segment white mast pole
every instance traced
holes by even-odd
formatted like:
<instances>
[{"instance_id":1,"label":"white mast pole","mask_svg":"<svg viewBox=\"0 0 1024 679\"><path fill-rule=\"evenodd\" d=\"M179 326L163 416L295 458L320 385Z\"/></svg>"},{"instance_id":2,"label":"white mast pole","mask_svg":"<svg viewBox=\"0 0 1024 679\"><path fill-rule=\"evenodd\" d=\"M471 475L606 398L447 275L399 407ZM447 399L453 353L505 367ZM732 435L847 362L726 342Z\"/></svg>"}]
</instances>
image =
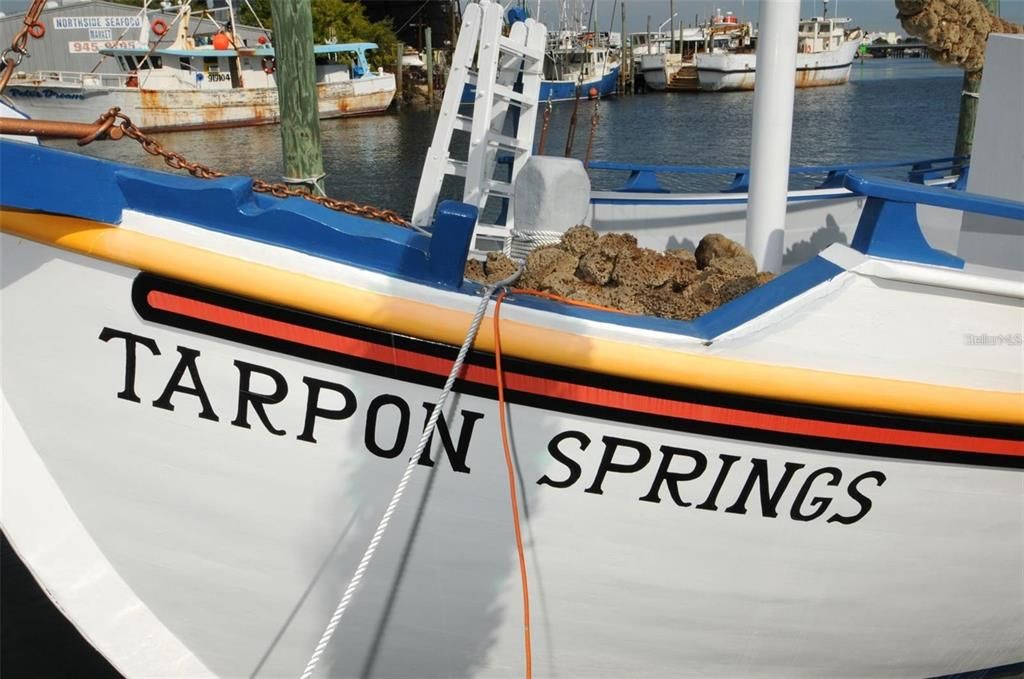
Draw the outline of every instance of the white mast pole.
<instances>
[{"instance_id":1,"label":"white mast pole","mask_svg":"<svg viewBox=\"0 0 1024 679\"><path fill-rule=\"evenodd\" d=\"M746 231L746 246L761 270L779 273L782 264L791 143L800 0L760 0L760 27L758 39L750 169L751 174Z\"/></svg>"}]
</instances>

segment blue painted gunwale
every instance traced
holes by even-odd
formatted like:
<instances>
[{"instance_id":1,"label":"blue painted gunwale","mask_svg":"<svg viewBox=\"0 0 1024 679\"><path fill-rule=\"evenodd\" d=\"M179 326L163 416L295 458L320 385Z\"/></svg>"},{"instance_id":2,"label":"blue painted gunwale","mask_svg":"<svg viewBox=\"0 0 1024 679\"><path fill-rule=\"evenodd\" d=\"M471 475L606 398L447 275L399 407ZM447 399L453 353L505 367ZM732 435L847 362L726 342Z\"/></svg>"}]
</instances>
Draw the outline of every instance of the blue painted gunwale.
<instances>
[{"instance_id":1,"label":"blue painted gunwale","mask_svg":"<svg viewBox=\"0 0 1024 679\"><path fill-rule=\"evenodd\" d=\"M207 180L134 167L46 147L0 139L0 206L63 215L112 224L120 223L123 210L128 209L390 275L405 280L455 290L476 298L481 287L461 277L477 212L472 207L449 200L440 206L432 237L386 223L340 213L303 199L281 199L251 191L251 178L235 177ZM707 341L842 273L841 267L818 257L694 321L680 321L582 308L534 297L514 296L514 304L577 318L687 336ZM66 190L56 192L38 177L62 176Z\"/></svg>"},{"instance_id":2,"label":"blue painted gunwale","mask_svg":"<svg viewBox=\"0 0 1024 679\"><path fill-rule=\"evenodd\" d=\"M593 205L656 205L660 206L679 205L745 205L749 202L747 198L715 197L711 198L703 197L685 197L685 194L675 194L676 197L664 199L650 198L640 199L595 197L589 202ZM789 195L786 202L799 202L825 200L851 197L850 192L836 192L802 196Z\"/></svg>"},{"instance_id":3,"label":"blue painted gunwale","mask_svg":"<svg viewBox=\"0 0 1024 679\"><path fill-rule=\"evenodd\" d=\"M475 297L480 287L461 278L476 215L473 207L447 200L439 208L432 237L392 225L336 212L306 200L281 199L251 191L251 178L235 177L207 180L138 168L27 143L0 139L0 203L5 207L71 216L111 224L120 223L123 210L128 209L390 275L397 278L453 290ZM928 247L915 220L901 207L921 203L1024 220L1024 203L888 180L848 176L845 187L867 197L879 210L865 209L852 246L866 254L955 267L962 261ZM681 335L709 341L773 309L780 304L843 273L843 268L819 256L694 321L679 321L582 308L528 296L511 299L517 305L583 319ZM39 177L63 177L63 191L53 191L51 183L38 181Z\"/></svg>"},{"instance_id":4,"label":"blue painted gunwale","mask_svg":"<svg viewBox=\"0 0 1024 679\"><path fill-rule=\"evenodd\" d=\"M657 165L595 160L588 163L588 169L597 170L630 172L626 184L614 191L624 193L671 193L658 183L656 174L727 175L733 175L732 183L721 193L740 193L749 191L750 170L746 167L730 167L679 165ZM957 169L965 174L969 157L962 156L939 158L874 162L840 165L790 166L790 175L824 174L825 178L815 189L841 188L846 176L852 172L903 167L909 167L908 176L911 181L921 184L930 179L938 179ZM963 188L963 182L957 182L957 188Z\"/></svg>"}]
</instances>

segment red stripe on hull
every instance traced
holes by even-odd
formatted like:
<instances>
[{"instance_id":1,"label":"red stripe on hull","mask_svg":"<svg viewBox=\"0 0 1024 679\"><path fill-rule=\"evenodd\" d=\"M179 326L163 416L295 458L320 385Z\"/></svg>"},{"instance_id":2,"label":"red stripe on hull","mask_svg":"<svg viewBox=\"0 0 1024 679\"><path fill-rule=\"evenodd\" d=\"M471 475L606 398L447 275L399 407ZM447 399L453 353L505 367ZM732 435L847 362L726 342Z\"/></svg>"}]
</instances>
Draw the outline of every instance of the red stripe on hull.
<instances>
[{"instance_id":1,"label":"red stripe on hull","mask_svg":"<svg viewBox=\"0 0 1024 679\"><path fill-rule=\"evenodd\" d=\"M709 423L799 435L878 444L1024 457L1024 441L1018 441L908 430L824 421L736 409L634 394L505 371L506 389L586 404ZM147 297L149 304L157 309L231 328L347 355L446 377L451 368L451 360L378 344L219 306L160 291L150 291ZM495 369L467 364L461 377L466 381L496 388Z\"/></svg>"}]
</instances>

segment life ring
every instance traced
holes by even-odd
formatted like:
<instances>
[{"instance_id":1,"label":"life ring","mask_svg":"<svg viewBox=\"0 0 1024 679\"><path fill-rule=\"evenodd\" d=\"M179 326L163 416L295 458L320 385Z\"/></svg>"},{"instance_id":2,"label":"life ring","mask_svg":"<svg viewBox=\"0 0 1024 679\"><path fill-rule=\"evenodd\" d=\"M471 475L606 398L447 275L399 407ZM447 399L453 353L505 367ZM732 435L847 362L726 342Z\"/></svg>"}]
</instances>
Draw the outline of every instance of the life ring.
<instances>
[{"instance_id":1,"label":"life ring","mask_svg":"<svg viewBox=\"0 0 1024 679\"><path fill-rule=\"evenodd\" d=\"M27 29L30 36L36 39L41 39L45 34L45 26L40 22L35 22L28 25Z\"/></svg>"},{"instance_id":2,"label":"life ring","mask_svg":"<svg viewBox=\"0 0 1024 679\"><path fill-rule=\"evenodd\" d=\"M168 28L166 21L161 18L156 18L151 24L151 28L154 34L158 36L163 36L167 32Z\"/></svg>"},{"instance_id":3,"label":"life ring","mask_svg":"<svg viewBox=\"0 0 1024 679\"><path fill-rule=\"evenodd\" d=\"M263 69L266 74L273 74L275 71L275 61L273 57L267 56L262 59L261 65Z\"/></svg>"}]
</instances>

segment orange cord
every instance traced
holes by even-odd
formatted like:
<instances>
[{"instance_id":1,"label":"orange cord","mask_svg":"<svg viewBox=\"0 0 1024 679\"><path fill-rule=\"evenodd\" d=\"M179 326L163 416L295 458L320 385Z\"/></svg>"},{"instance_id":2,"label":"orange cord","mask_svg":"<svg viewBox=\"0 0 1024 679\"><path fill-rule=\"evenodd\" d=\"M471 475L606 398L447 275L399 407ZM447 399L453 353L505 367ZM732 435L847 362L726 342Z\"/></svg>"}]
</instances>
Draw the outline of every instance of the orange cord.
<instances>
[{"instance_id":1,"label":"orange cord","mask_svg":"<svg viewBox=\"0 0 1024 679\"><path fill-rule=\"evenodd\" d=\"M503 376L501 361L500 322L500 306L507 293L504 289L496 299L493 322L496 377L498 396L500 430L506 463L515 537L519 563L523 601L523 614L525 657L525 679L532 679L532 653L528 580L522 537L514 468L507 431Z\"/></svg>"},{"instance_id":2,"label":"orange cord","mask_svg":"<svg viewBox=\"0 0 1024 679\"><path fill-rule=\"evenodd\" d=\"M525 679L532 679L532 651L528 578L520 522L520 518L514 468L507 430L506 413L500 332L500 307L509 290L502 290L496 299L493 320L494 346L496 378L498 397L500 431L508 475L508 482L521 581L523 601L523 615L525 658ZM543 291L518 288L512 288L511 293L532 295L586 308L623 313L630 313L602 306L571 299Z\"/></svg>"},{"instance_id":3,"label":"orange cord","mask_svg":"<svg viewBox=\"0 0 1024 679\"><path fill-rule=\"evenodd\" d=\"M514 288L509 291L514 294L525 294L552 300L584 308L606 311L631 315L639 315L638 313L590 303L572 299L548 292L532 289Z\"/></svg>"}]
</instances>

